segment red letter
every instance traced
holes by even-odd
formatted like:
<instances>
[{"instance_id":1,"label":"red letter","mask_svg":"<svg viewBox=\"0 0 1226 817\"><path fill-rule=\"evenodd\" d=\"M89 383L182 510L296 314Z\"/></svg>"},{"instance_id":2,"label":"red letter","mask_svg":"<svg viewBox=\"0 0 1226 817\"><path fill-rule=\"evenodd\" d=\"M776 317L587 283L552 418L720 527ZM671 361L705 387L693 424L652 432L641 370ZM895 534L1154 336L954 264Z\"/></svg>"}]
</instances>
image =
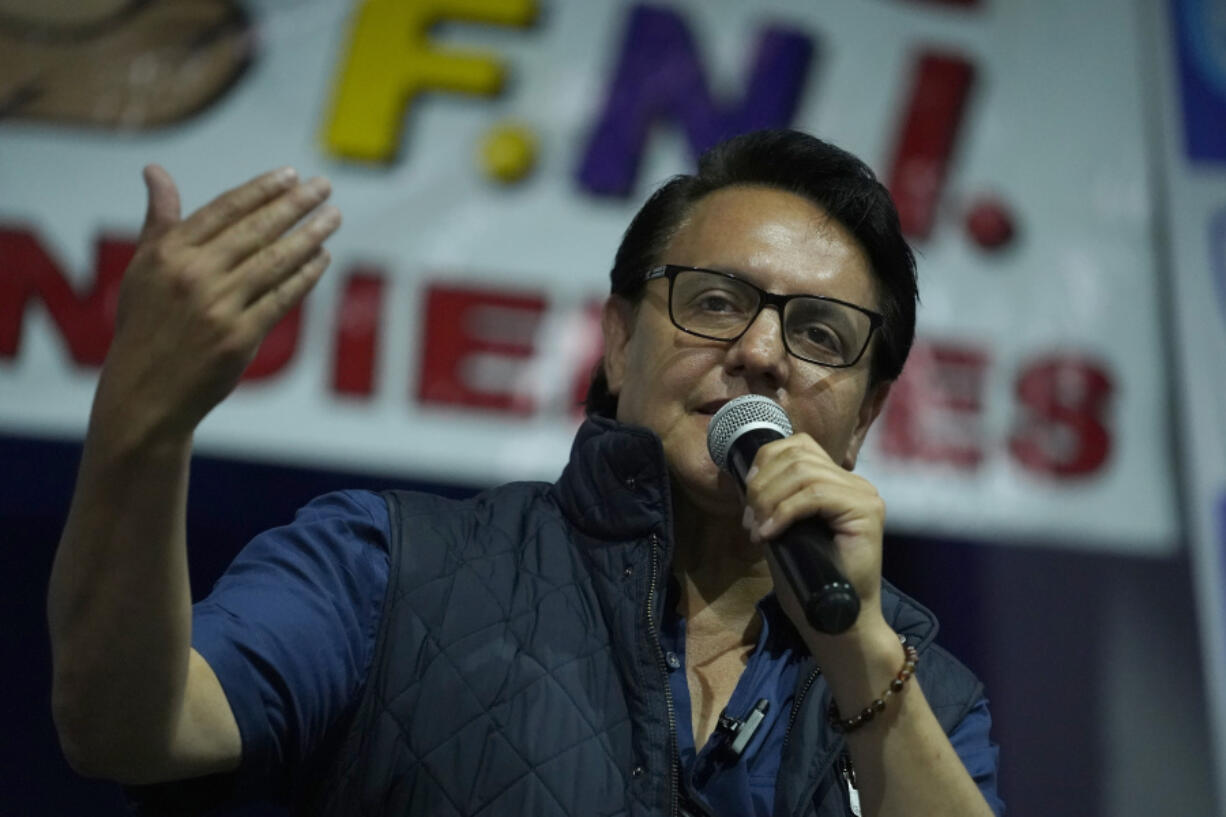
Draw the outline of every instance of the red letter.
<instances>
[{"instance_id":1,"label":"red letter","mask_svg":"<svg viewBox=\"0 0 1226 817\"><path fill-rule=\"evenodd\" d=\"M338 308L333 361L333 390L341 394L367 398L373 393L373 379L378 343L384 280L383 275L376 269L359 268L347 278Z\"/></svg>"},{"instance_id":2,"label":"red letter","mask_svg":"<svg viewBox=\"0 0 1226 817\"><path fill-rule=\"evenodd\" d=\"M974 348L937 342L919 342L915 347L901 377L893 387L882 416L883 435L882 452L888 457L903 460L921 460L932 463L948 463L968 470L979 466L983 456L980 423L984 377L988 361L987 353Z\"/></svg>"},{"instance_id":3,"label":"red letter","mask_svg":"<svg viewBox=\"0 0 1226 817\"><path fill-rule=\"evenodd\" d=\"M1054 355L1037 361L1025 368L1017 381L1016 394L1023 409L1023 417L1009 443L1011 454L1026 468L1057 477L1074 477L1087 475L1099 469L1108 458L1111 447L1111 433L1103 422L1114 385L1103 367L1087 359L1065 355Z\"/></svg>"},{"instance_id":4,"label":"red letter","mask_svg":"<svg viewBox=\"0 0 1226 817\"><path fill-rule=\"evenodd\" d=\"M903 232L914 239L925 239L931 232L945 179L974 75L974 64L956 55L924 52L919 57L909 103L890 172L888 187L896 203Z\"/></svg>"},{"instance_id":5,"label":"red letter","mask_svg":"<svg viewBox=\"0 0 1226 817\"><path fill-rule=\"evenodd\" d=\"M523 382L524 363L534 355L536 334L546 301L540 296L514 296L473 289L434 285L427 292L422 366L418 394L420 402L487 408L521 414L533 411L533 399L528 385Z\"/></svg>"},{"instance_id":6,"label":"red letter","mask_svg":"<svg viewBox=\"0 0 1226 817\"><path fill-rule=\"evenodd\" d=\"M14 358L19 350L24 312L32 299L37 296L43 303L61 335L73 360L82 366L98 366L102 363L112 337L119 283L135 249L133 242L104 238L98 240L94 280L87 293L79 295L60 267L48 254L31 231L0 228L0 357Z\"/></svg>"},{"instance_id":7,"label":"red letter","mask_svg":"<svg viewBox=\"0 0 1226 817\"><path fill-rule=\"evenodd\" d=\"M242 378L243 382L265 379L280 372L292 359L296 351L301 328L302 302L299 302L276 324L265 338L252 362L244 372Z\"/></svg>"}]
</instances>

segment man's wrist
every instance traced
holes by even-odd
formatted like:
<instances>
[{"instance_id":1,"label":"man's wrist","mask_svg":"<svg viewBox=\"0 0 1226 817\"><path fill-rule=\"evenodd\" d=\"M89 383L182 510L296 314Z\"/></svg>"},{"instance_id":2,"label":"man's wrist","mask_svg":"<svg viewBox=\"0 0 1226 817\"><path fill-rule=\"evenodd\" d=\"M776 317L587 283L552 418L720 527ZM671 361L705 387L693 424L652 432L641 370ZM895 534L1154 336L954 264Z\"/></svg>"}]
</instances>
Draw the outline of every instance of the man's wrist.
<instances>
[{"instance_id":1,"label":"man's wrist","mask_svg":"<svg viewBox=\"0 0 1226 817\"><path fill-rule=\"evenodd\" d=\"M823 672L840 712L849 713L859 712L877 698L896 678L906 659L905 650L898 634L878 615L875 620L860 620L845 633L833 637L815 632L806 634L805 640Z\"/></svg>"},{"instance_id":2,"label":"man's wrist","mask_svg":"<svg viewBox=\"0 0 1226 817\"><path fill-rule=\"evenodd\" d=\"M91 447L103 449L107 460L116 464L134 459L178 459L185 451L190 452L194 435L193 429L168 421L163 412L121 395L115 384L104 379L100 381L91 409L88 436Z\"/></svg>"}]
</instances>

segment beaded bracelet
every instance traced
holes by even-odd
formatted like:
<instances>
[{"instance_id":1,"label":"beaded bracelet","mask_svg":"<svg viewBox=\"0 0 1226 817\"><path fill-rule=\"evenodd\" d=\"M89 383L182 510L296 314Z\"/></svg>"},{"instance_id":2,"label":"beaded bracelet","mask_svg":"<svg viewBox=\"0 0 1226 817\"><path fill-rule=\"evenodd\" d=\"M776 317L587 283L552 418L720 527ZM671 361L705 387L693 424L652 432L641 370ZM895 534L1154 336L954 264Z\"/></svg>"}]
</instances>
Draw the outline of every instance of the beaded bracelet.
<instances>
[{"instance_id":1,"label":"beaded bracelet","mask_svg":"<svg viewBox=\"0 0 1226 817\"><path fill-rule=\"evenodd\" d=\"M883 694L858 714L848 719L841 719L835 701L831 701L828 711L829 724L837 732L845 734L855 730L870 721L879 713L885 709L887 700L893 695L901 691L904 685L913 675L919 660L918 650L910 645L904 645L905 656L904 664Z\"/></svg>"}]
</instances>

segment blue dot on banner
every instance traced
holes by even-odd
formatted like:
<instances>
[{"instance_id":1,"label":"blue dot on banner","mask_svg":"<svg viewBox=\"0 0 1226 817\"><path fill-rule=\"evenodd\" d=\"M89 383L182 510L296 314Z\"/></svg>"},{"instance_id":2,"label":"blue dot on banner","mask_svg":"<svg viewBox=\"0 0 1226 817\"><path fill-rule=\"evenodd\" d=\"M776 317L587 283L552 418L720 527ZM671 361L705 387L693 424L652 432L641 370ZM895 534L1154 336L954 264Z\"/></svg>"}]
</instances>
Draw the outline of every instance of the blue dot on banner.
<instances>
[{"instance_id":1,"label":"blue dot on banner","mask_svg":"<svg viewBox=\"0 0 1226 817\"><path fill-rule=\"evenodd\" d=\"M1194 162L1226 163L1226 0L1171 0L1174 21L1185 150L1188 158Z\"/></svg>"}]
</instances>

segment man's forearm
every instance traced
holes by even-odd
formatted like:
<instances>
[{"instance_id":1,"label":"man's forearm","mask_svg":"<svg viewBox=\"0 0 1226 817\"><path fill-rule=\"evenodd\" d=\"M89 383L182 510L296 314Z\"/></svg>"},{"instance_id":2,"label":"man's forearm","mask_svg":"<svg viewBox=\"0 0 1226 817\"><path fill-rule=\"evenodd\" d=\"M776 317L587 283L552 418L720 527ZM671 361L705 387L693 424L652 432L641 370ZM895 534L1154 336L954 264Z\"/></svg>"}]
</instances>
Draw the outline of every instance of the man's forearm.
<instances>
[{"instance_id":1,"label":"man's forearm","mask_svg":"<svg viewBox=\"0 0 1226 817\"><path fill-rule=\"evenodd\" d=\"M170 736L181 710L190 650L191 602L185 547L185 513L191 438L152 439L107 416L106 408L96 404L83 454L70 513L54 561L47 600L53 660L53 710L64 748L71 762L85 773L108 775L107 762L153 750Z\"/></svg>"},{"instance_id":2,"label":"man's forearm","mask_svg":"<svg viewBox=\"0 0 1226 817\"><path fill-rule=\"evenodd\" d=\"M916 817L920 815L947 817L991 817L991 810L946 737L926 701L918 681L912 679L900 694L893 697L887 710L881 716L848 736L848 745L853 760L864 817Z\"/></svg>"},{"instance_id":3,"label":"man's forearm","mask_svg":"<svg viewBox=\"0 0 1226 817\"><path fill-rule=\"evenodd\" d=\"M893 685L909 658L897 635L876 612L880 606L873 605L844 636L808 635L809 647L822 665L841 717L850 718L880 697L886 705L869 720L849 728L846 738L864 817L991 817L991 810L931 709L918 678L910 675L896 690Z\"/></svg>"}]
</instances>

